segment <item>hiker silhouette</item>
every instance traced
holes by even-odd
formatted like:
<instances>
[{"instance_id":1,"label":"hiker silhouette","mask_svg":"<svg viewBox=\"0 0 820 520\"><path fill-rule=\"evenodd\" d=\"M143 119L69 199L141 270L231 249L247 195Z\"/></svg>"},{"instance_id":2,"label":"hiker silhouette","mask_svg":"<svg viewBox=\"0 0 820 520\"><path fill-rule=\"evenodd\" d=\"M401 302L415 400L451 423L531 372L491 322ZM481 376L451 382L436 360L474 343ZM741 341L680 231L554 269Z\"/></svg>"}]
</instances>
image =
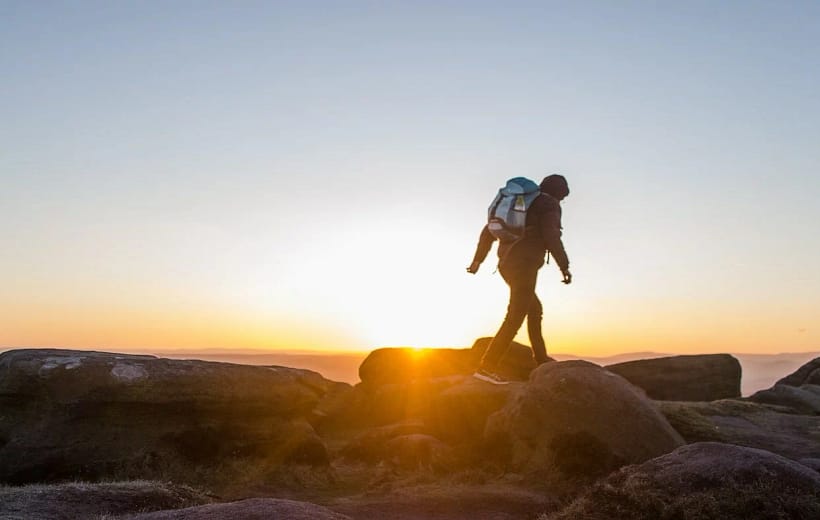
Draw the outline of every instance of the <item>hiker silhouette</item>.
<instances>
[{"instance_id":1,"label":"hiker silhouette","mask_svg":"<svg viewBox=\"0 0 820 520\"><path fill-rule=\"evenodd\" d=\"M546 255L551 254L563 274L563 283L570 284L573 278L569 270L569 261L561 239L562 232L561 219L562 213L560 202L570 193L566 179L561 175L554 174L544 178L536 190L532 190L532 196L528 197L528 185L535 186L533 182L522 178L512 179L491 204L489 223L482 229L472 263L467 268L468 273L475 274L491 249L493 242L498 238L498 270L510 289L509 303L506 315L498 331L489 345L474 376L479 379L496 384L506 384L504 378L498 374L498 365L506 353L526 316L528 333L536 364L541 364L552 360L547 355L541 327L543 307L535 292L538 271L544 264ZM526 211L525 226L517 231L510 222L522 216L521 211ZM507 217L498 208L506 208L511 216ZM511 214L518 210L518 217Z\"/></svg>"}]
</instances>

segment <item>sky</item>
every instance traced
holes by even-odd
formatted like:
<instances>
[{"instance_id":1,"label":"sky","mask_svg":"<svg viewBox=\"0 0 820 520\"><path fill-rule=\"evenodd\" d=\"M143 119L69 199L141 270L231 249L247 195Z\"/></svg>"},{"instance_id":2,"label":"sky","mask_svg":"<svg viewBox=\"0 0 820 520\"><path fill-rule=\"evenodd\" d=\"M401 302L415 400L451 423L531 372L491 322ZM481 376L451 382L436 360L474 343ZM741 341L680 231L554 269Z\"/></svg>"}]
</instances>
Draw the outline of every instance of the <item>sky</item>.
<instances>
[{"instance_id":1,"label":"sky","mask_svg":"<svg viewBox=\"0 0 820 520\"><path fill-rule=\"evenodd\" d=\"M205 1L0 1L0 348L53 346L117 350L233 348L364 351L383 346L465 346L496 331L507 307L507 288L495 270L495 251L474 277L466 273L491 199L508 178L562 173L572 192L563 203L564 242L571 261L573 284L564 287L554 262L541 269L537 289L545 308L544 325L549 351L592 356L637 351L778 353L820 350L820 3L793 1L658 2L374 1L215 2Z\"/></svg>"}]
</instances>

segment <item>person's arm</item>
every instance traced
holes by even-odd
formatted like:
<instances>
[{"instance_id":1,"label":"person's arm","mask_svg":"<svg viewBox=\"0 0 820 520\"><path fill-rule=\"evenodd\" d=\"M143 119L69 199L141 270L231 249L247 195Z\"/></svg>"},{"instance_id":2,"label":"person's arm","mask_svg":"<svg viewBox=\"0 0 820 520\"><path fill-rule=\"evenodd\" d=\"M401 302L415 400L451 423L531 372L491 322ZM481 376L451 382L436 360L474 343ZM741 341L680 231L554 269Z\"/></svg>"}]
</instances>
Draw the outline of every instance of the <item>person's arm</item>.
<instances>
[{"instance_id":1,"label":"person's arm","mask_svg":"<svg viewBox=\"0 0 820 520\"><path fill-rule=\"evenodd\" d=\"M569 260L561 239L562 234L561 219L561 207L556 203L541 214L540 224L541 233L547 248L552 255L561 270L564 277L564 283L570 283L571 279L571 275L569 269Z\"/></svg>"},{"instance_id":2,"label":"person's arm","mask_svg":"<svg viewBox=\"0 0 820 520\"><path fill-rule=\"evenodd\" d=\"M481 232L474 257L471 265L467 268L467 272L474 274L478 271L480 265L486 258L491 248L495 238L489 231L488 227L485 225Z\"/></svg>"}]
</instances>

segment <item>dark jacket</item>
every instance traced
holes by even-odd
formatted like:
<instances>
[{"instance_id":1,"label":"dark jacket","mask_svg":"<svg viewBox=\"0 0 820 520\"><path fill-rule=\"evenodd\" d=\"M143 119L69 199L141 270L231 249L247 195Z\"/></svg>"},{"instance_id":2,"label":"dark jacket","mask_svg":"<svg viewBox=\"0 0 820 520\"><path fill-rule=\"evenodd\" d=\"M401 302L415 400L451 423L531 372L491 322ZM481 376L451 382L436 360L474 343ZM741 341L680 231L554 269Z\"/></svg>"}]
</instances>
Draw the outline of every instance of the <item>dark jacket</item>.
<instances>
[{"instance_id":1,"label":"dark jacket","mask_svg":"<svg viewBox=\"0 0 820 520\"><path fill-rule=\"evenodd\" d=\"M547 194L542 192L533 202L527 212L525 236L516 242L509 242L501 241L498 248L499 266L503 265L508 268L538 268L543 265L546 254L549 250L562 272L569 269L569 261L562 242L561 209L559 201ZM481 233L473 261L480 263L484 261L496 239L489 231L486 224Z\"/></svg>"}]
</instances>

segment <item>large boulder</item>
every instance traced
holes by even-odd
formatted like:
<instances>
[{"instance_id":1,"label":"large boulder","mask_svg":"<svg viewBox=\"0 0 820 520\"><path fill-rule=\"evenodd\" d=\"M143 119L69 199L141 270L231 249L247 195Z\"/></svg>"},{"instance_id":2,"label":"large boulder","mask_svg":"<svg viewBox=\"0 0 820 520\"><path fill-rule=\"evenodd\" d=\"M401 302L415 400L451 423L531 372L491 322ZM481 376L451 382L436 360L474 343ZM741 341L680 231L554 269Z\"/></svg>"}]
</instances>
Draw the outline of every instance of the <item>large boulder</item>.
<instances>
[{"instance_id":1,"label":"large boulder","mask_svg":"<svg viewBox=\"0 0 820 520\"><path fill-rule=\"evenodd\" d=\"M568 474L601 474L625 464L639 463L671 451L683 444L683 440L644 394L621 377L586 361L569 361L544 364L533 371L528 382L507 403L504 407L489 418L485 432L485 439L492 450L516 468L537 470L553 466Z\"/></svg>"},{"instance_id":2,"label":"large boulder","mask_svg":"<svg viewBox=\"0 0 820 520\"><path fill-rule=\"evenodd\" d=\"M498 373L510 380L526 381L530 373L536 366L531 347L513 341L507 351L501 359L497 369ZM483 337L476 340L471 349L472 357L474 361L474 365L477 366L492 341L493 337Z\"/></svg>"},{"instance_id":3,"label":"large boulder","mask_svg":"<svg viewBox=\"0 0 820 520\"><path fill-rule=\"evenodd\" d=\"M290 520L350 520L350 517L321 506L307 502L283 499L265 498L255 498L226 503L211 504L169 511L162 511L140 514L128 517L128 520L220 520L224 519L241 520L267 520L280 518Z\"/></svg>"},{"instance_id":4,"label":"large boulder","mask_svg":"<svg viewBox=\"0 0 820 520\"><path fill-rule=\"evenodd\" d=\"M374 386L410 383L414 381L458 375L470 375L476 370L492 338L484 337L476 340L470 349L440 348L382 348L372 351L359 366L359 376L363 385ZM535 365L531 348L514 341L507 352L501 360L497 371L511 380L526 380Z\"/></svg>"},{"instance_id":5,"label":"large boulder","mask_svg":"<svg viewBox=\"0 0 820 520\"><path fill-rule=\"evenodd\" d=\"M682 447L669 454L654 459L640 465L627 467L598 483L561 511L545 516L545 520L568 520L580 518L587 520L608 520L614 518L625 518L640 520L703 518L733 520L791 518L820 518L820 474L798 463L766 451L716 443L698 443Z\"/></svg>"},{"instance_id":6,"label":"large boulder","mask_svg":"<svg viewBox=\"0 0 820 520\"><path fill-rule=\"evenodd\" d=\"M68 520L98 518L106 518L110 515L122 515L141 512L181 508L204 504L211 502L210 498L188 487L166 483L147 481L96 483L69 483L50 485L30 485L19 487L0 487L0 518L7 520Z\"/></svg>"},{"instance_id":7,"label":"large boulder","mask_svg":"<svg viewBox=\"0 0 820 520\"><path fill-rule=\"evenodd\" d=\"M630 361L606 366L607 370L617 374L644 390L650 398L657 400L688 401L711 401L719 399L741 397L741 366L737 359L727 354L714 354L712 355L687 355Z\"/></svg>"},{"instance_id":8,"label":"large boulder","mask_svg":"<svg viewBox=\"0 0 820 520\"><path fill-rule=\"evenodd\" d=\"M660 409L672 425L684 438L687 442L716 441L765 450L793 459L799 459L809 457L820 457L820 416L795 414L793 409L757 403L746 400L734 400L730 399L711 402L656 402Z\"/></svg>"},{"instance_id":9,"label":"large boulder","mask_svg":"<svg viewBox=\"0 0 820 520\"><path fill-rule=\"evenodd\" d=\"M335 384L310 371L278 367L264 367L95 352L44 349L10 351L0 355L0 482L15 483L40 482L69 479L140 478L169 478L189 484L208 472L230 478L231 470L248 471L242 460L252 460L261 473L286 464L328 465L326 448L309 423L314 408Z\"/></svg>"},{"instance_id":10,"label":"large boulder","mask_svg":"<svg viewBox=\"0 0 820 520\"><path fill-rule=\"evenodd\" d=\"M433 378L468 374L475 370L470 350L464 349L434 348L419 349L413 348L381 348L373 351L368 355L359 367L359 374L362 384L369 386L409 383L418 380L425 380Z\"/></svg>"}]
</instances>

